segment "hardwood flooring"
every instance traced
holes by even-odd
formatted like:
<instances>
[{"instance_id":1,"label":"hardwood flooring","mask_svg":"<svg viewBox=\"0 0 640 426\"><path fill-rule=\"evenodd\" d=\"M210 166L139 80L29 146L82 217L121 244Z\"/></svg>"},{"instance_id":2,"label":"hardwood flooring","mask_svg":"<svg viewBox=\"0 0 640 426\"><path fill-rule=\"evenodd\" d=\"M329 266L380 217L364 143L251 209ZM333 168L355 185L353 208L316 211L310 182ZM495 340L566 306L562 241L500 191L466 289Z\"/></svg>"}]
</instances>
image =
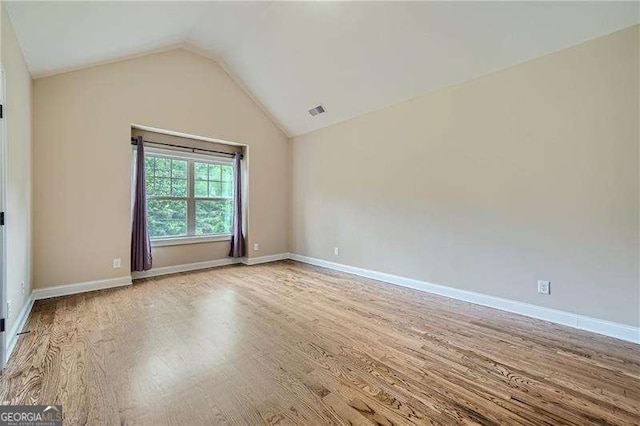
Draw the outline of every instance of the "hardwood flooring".
<instances>
[{"instance_id":1,"label":"hardwood flooring","mask_svg":"<svg viewBox=\"0 0 640 426\"><path fill-rule=\"evenodd\" d=\"M11 404L62 404L66 424L306 424L503 424L514 425L573 424L640 424L640 346L504 312L289 261L253 266L233 266L139 281L130 287L94 292L36 302L26 328L32 332L22 335L0 381L0 399Z\"/></svg>"}]
</instances>

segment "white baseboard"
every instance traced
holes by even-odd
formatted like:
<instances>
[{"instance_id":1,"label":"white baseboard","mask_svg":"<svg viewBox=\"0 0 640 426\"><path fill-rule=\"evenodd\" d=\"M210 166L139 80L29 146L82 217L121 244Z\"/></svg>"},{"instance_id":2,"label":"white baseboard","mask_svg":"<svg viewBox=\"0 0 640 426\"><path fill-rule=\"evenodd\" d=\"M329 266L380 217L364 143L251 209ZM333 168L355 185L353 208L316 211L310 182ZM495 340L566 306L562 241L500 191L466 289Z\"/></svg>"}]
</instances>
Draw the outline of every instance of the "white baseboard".
<instances>
[{"instance_id":1,"label":"white baseboard","mask_svg":"<svg viewBox=\"0 0 640 426\"><path fill-rule=\"evenodd\" d=\"M243 258L242 263L246 265L254 265L271 262L289 259L291 255L288 253L278 253L280 254L268 255L259 257L251 258Z\"/></svg>"},{"instance_id":2,"label":"white baseboard","mask_svg":"<svg viewBox=\"0 0 640 426\"><path fill-rule=\"evenodd\" d=\"M640 343L640 327L636 327L600 319L488 295L380 272L291 253L282 253L260 257L236 259L231 258L165 267L155 268L148 271L133 274L133 278L150 277L240 263L251 265L289 259L381 281L401 286L444 296L551 322L608 336L635 343ZM52 287L34 290L28 302L20 313L8 337L7 354L10 354L17 340L16 333L24 326L34 300L43 299L103 289L131 285L131 276Z\"/></svg>"},{"instance_id":3,"label":"white baseboard","mask_svg":"<svg viewBox=\"0 0 640 426\"><path fill-rule=\"evenodd\" d=\"M155 268L142 272L132 272L132 279L153 277L197 270L229 265L240 263L242 260L235 258L225 258L214 260L185 264Z\"/></svg>"},{"instance_id":4,"label":"white baseboard","mask_svg":"<svg viewBox=\"0 0 640 426\"><path fill-rule=\"evenodd\" d=\"M5 359L8 360L16 345L18 337L17 335L24 327L26 323L33 306L35 300L32 293L27 300L25 304L17 317L15 322L8 335L7 334L6 349L6 354Z\"/></svg>"},{"instance_id":5,"label":"white baseboard","mask_svg":"<svg viewBox=\"0 0 640 426\"><path fill-rule=\"evenodd\" d=\"M288 259L289 257L289 253L279 253L281 254L269 255L252 258L242 257L244 258L226 258L208 261L177 265L164 267L153 268L148 271L131 273L133 279L153 277L191 271L211 268L241 263L247 265L252 265Z\"/></svg>"},{"instance_id":6,"label":"white baseboard","mask_svg":"<svg viewBox=\"0 0 640 426\"><path fill-rule=\"evenodd\" d=\"M640 343L640 327L636 327L581 315L488 295L431 283L366 269L295 254L290 254L290 259L313 265L361 276L397 285L440 295L472 303L551 322L612 337L635 343Z\"/></svg>"},{"instance_id":7,"label":"white baseboard","mask_svg":"<svg viewBox=\"0 0 640 426\"><path fill-rule=\"evenodd\" d=\"M61 285L58 286L34 289L31 296L36 300L44 299L92 291L117 287L131 285L132 283L132 276L124 276L122 277L85 282L73 284Z\"/></svg>"}]
</instances>

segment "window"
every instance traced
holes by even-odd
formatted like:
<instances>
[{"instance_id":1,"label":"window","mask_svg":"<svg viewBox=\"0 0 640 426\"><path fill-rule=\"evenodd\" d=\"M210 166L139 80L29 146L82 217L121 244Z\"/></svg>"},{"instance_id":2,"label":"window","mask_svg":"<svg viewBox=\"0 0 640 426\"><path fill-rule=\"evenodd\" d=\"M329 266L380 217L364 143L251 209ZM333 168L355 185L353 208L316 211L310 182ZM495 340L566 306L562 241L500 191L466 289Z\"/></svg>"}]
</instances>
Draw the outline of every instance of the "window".
<instances>
[{"instance_id":1,"label":"window","mask_svg":"<svg viewBox=\"0 0 640 426\"><path fill-rule=\"evenodd\" d=\"M169 153L148 149L145 158L146 187L147 197L147 219L150 238L156 241L180 240L218 236L228 236L231 232L233 212L234 170L231 162L221 158L208 158L196 155L192 156L179 153Z\"/></svg>"}]
</instances>

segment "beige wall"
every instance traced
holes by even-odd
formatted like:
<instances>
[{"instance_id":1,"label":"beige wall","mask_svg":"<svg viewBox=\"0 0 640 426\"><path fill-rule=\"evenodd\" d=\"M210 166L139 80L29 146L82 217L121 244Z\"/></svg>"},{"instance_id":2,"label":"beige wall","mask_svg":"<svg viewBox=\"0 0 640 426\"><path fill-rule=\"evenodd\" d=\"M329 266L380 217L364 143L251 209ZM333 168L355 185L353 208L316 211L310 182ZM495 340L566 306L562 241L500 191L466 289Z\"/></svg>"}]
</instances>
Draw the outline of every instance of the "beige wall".
<instances>
[{"instance_id":1,"label":"beige wall","mask_svg":"<svg viewBox=\"0 0 640 426\"><path fill-rule=\"evenodd\" d=\"M5 111L7 167L6 174L6 202L7 274L7 300L11 301L12 309L11 315L7 320L8 331L12 328L19 313L25 305L31 290L31 131L32 81L24 60L4 5L1 4L1 61L4 68L6 88ZM23 281L25 285L25 293L21 292Z\"/></svg>"},{"instance_id":2,"label":"beige wall","mask_svg":"<svg viewBox=\"0 0 640 426\"><path fill-rule=\"evenodd\" d=\"M241 143L249 145L249 247L259 242L261 251L250 250L248 256L253 257L286 252L288 239L287 178L289 163L286 137L263 112L229 77L214 61L184 50L175 50L40 79L34 81L34 285L40 287L119 277L129 275L131 156L131 124L137 124ZM228 242L154 249L155 267L225 258ZM112 269L112 258L122 258L122 269Z\"/></svg>"},{"instance_id":3,"label":"beige wall","mask_svg":"<svg viewBox=\"0 0 640 426\"><path fill-rule=\"evenodd\" d=\"M292 229L291 252L632 325L639 325L639 193L639 35L637 26L606 37L342 123L292 139ZM538 279L551 280L551 295L537 295ZM333 247L340 247L340 256L333 256Z\"/></svg>"}]
</instances>

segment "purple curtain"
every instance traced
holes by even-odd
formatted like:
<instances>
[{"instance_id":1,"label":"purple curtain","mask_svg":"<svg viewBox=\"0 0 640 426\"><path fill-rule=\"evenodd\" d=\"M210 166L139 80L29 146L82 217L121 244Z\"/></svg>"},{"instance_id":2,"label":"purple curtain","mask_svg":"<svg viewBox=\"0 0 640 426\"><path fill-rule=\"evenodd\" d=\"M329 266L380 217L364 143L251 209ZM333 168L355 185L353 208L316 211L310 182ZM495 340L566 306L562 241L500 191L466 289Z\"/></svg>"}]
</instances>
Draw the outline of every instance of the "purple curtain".
<instances>
[{"instance_id":1,"label":"purple curtain","mask_svg":"<svg viewBox=\"0 0 640 426\"><path fill-rule=\"evenodd\" d=\"M234 171L235 179L234 183L235 187L233 204L234 202L234 212L232 230L231 249L230 247L229 257L243 257L246 252L245 241L242 229L243 222L242 219L242 206L241 201L242 197L241 192L242 188L241 179L242 170L241 169L241 161L242 155L239 151L234 154Z\"/></svg>"},{"instance_id":2,"label":"purple curtain","mask_svg":"<svg viewBox=\"0 0 640 426\"><path fill-rule=\"evenodd\" d=\"M137 142L135 196L134 202L131 245L131 271L145 271L150 269L152 265L152 256L149 235L147 225L147 210L145 180L145 168L144 145L143 138L138 135Z\"/></svg>"}]
</instances>

